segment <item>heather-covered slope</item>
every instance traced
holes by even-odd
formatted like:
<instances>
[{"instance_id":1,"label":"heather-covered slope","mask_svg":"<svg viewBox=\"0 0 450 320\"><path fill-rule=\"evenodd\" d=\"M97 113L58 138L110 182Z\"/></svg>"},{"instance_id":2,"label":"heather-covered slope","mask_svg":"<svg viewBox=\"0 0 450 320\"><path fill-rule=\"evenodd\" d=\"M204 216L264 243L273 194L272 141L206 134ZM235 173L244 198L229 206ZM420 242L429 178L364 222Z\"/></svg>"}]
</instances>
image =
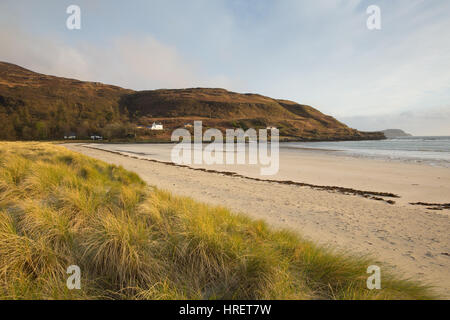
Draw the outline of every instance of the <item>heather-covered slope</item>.
<instances>
[{"instance_id":1,"label":"heather-covered slope","mask_svg":"<svg viewBox=\"0 0 450 320\"><path fill-rule=\"evenodd\" d=\"M122 124L126 117L119 113L118 101L121 96L131 91L114 86L44 75L36 73L12 64L0 62L0 121L2 125L0 129L0 139L50 139L61 138L65 133L74 132L81 136L87 136L100 128L104 128L109 124L116 122Z\"/></svg>"},{"instance_id":2,"label":"heather-covered slope","mask_svg":"<svg viewBox=\"0 0 450 320\"><path fill-rule=\"evenodd\" d=\"M270 98L255 94L241 94L217 88L192 88L190 89L141 91L127 97L123 100L123 104L127 106L130 112L155 117L179 117L194 116L212 118L227 119L259 118L257 117L270 118L291 119L296 116L288 111L275 100Z\"/></svg>"},{"instance_id":3,"label":"heather-covered slope","mask_svg":"<svg viewBox=\"0 0 450 320\"><path fill-rule=\"evenodd\" d=\"M312 107L285 100L278 100L256 94L241 94L217 88L193 88L189 89L141 91L122 97L121 104L123 110L128 110L132 120L144 123L149 123L157 118L170 127L176 127L195 119L202 119L205 127L213 127L221 129L233 127L250 128L265 128L270 125L279 128L280 134L284 139L299 140L342 140L365 139L381 139L385 137L380 133L365 133L350 128L332 117L322 113Z\"/></svg>"},{"instance_id":4,"label":"heather-covered slope","mask_svg":"<svg viewBox=\"0 0 450 320\"><path fill-rule=\"evenodd\" d=\"M240 94L223 89L203 88L143 91L139 92L125 89L115 86L39 74L9 63L0 62L0 122L4 124L0 127L0 139L15 140L50 139L60 139L65 135L73 133L79 138L86 138L94 134L100 134L108 138L151 138L168 141L172 130L194 120L203 120L205 127L256 129L272 126L279 128L282 139L301 140L332 140L377 139L384 138L383 133L363 133L349 127L309 106L301 105L291 101L278 100L256 94ZM166 130L159 132L136 130L136 124L150 125L155 120L162 121Z\"/></svg>"}]
</instances>

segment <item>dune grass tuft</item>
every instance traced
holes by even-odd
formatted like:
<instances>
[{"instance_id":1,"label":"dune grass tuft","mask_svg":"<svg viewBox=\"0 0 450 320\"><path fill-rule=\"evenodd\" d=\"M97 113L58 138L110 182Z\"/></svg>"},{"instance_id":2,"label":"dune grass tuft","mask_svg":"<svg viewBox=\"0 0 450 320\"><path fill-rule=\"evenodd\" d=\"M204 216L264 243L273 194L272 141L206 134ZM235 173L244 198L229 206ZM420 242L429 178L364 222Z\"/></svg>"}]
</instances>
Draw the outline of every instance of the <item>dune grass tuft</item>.
<instances>
[{"instance_id":1,"label":"dune grass tuft","mask_svg":"<svg viewBox=\"0 0 450 320\"><path fill-rule=\"evenodd\" d=\"M54 145L41 143L0 143L0 298L7 299L426 299L434 297L429 287L382 272L382 290L370 290L366 289L367 267L376 262L366 257L357 257L320 247L292 232L272 230L266 223L235 214L224 208L205 205L188 198L176 197L168 193L146 185L137 175L122 168L95 160ZM66 268L71 265L77 265L81 268L82 290L68 290Z\"/></svg>"}]
</instances>

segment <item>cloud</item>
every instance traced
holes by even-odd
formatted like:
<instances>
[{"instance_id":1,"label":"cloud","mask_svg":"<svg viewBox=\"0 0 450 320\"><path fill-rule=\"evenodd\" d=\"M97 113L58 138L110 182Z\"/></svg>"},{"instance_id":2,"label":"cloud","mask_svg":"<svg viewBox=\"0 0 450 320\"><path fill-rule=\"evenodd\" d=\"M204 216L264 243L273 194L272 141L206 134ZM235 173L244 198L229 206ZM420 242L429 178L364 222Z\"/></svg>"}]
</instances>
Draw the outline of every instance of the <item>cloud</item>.
<instances>
[{"instance_id":1,"label":"cloud","mask_svg":"<svg viewBox=\"0 0 450 320\"><path fill-rule=\"evenodd\" d=\"M436 108L429 108L422 110L407 111L398 113L383 114L370 116L366 116L362 115L358 116L339 117L339 120L354 128L366 131L377 131L387 129L401 129L414 135L423 136L441 136L450 135L449 122L450 124L450 105Z\"/></svg>"},{"instance_id":2,"label":"cloud","mask_svg":"<svg viewBox=\"0 0 450 320\"><path fill-rule=\"evenodd\" d=\"M86 59L92 64L96 64L94 76L109 82L127 87L141 90L145 89L166 87L170 88L189 87L199 82L199 77L195 74L195 70L178 54L176 48L165 45L151 36L148 36L138 39L134 37L120 37L113 40L109 46L100 48L95 46L90 46L87 50Z\"/></svg>"},{"instance_id":3,"label":"cloud","mask_svg":"<svg viewBox=\"0 0 450 320\"><path fill-rule=\"evenodd\" d=\"M0 31L0 41L2 44L0 51L0 60L17 64L26 68L43 73L76 78L86 78L90 76L90 69L84 56L80 51L76 49L58 42L52 38L42 37L38 39L29 34L25 33L18 28L13 28L9 29L3 28Z\"/></svg>"},{"instance_id":4,"label":"cloud","mask_svg":"<svg viewBox=\"0 0 450 320\"><path fill-rule=\"evenodd\" d=\"M0 41L2 45L0 52L0 60L17 64L36 72L88 81L96 81L139 90L162 88L176 88L214 85L219 87L228 85L231 81L224 74L219 74L207 77L200 71L201 67L184 60L175 47L167 45L148 35L144 37L124 36L116 37L106 43L101 45L85 42L72 46L61 41L57 38L32 35L18 28L0 29Z\"/></svg>"},{"instance_id":5,"label":"cloud","mask_svg":"<svg viewBox=\"0 0 450 320\"><path fill-rule=\"evenodd\" d=\"M281 59L278 63L271 64L273 69L272 73L278 77L270 89L271 94L293 99L317 106L323 111L338 116L387 114L409 109L441 106L449 102L450 74L450 44L448 40L450 28L450 20L442 16L443 11L450 9L448 4L442 2L431 5L423 1L416 1L396 3L380 1L382 16L382 31L369 31L365 26L366 13L363 3L354 2L350 5L342 7L340 1L333 1L326 7L322 7L320 2L311 7L302 3L297 3L298 10L291 4L284 6L274 20L294 21L295 14L301 20L303 7L308 6L306 12L313 12L314 21L307 17L300 24L295 24L287 32L292 38L287 46L293 55L283 60L289 62L289 69ZM275 69L284 70L277 75Z\"/></svg>"},{"instance_id":6,"label":"cloud","mask_svg":"<svg viewBox=\"0 0 450 320\"><path fill-rule=\"evenodd\" d=\"M366 0L329 0L303 1L291 0L275 1L261 0L243 1L239 0L145 1L136 0L132 7L107 1L79 1L85 17L82 32L69 35L74 41L70 43L65 30L53 31L62 26L60 1L36 5L26 10L15 1L0 2L0 58L40 72L114 84L133 89L175 88L200 86L207 87L221 87L240 92L254 92L277 98L284 98L312 105L325 113L353 122L352 126L363 129L372 124L369 120L392 116L399 123L388 126L401 127L407 119L399 115L409 111L415 115L412 120L440 108L448 108L450 101L450 23L448 17L450 2L414 0L398 2L387 0L376 1L381 8L382 30L369 32L366 27L366 8L374 2ZM431 132L441 125L438 118L427 122ZM23 14L19 29L13 19ZM42 21L48 21L47 28L41 27Z\"/></svg>"}]
</instances>

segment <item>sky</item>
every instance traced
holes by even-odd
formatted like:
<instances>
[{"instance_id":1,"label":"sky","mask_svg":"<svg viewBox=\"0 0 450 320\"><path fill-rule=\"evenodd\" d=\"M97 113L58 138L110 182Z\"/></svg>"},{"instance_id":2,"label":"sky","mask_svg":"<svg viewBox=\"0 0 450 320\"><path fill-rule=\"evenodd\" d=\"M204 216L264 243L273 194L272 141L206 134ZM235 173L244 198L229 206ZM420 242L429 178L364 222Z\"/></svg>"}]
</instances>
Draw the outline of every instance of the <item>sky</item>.
<instances>
[{"instance_id":1,"label":"sky","mask_svg":"<svg viewBox=\"0 0 450 320\"><path fill-rule=\"evenodd\" d=\"M46 0L38 1L16 0L1 0L0 5L0 61L14 63L37 72L83 80L103 82L137 90L196 87L219 87L238 92L251 92L310 105L356 129L370 131L392 128L399 128L416 135L450 135L450 0L309 0L157 0L110 1L104 0ZM68 30L66 8L71 5L78 5L81 10L81 30ZM368 30L366 23L370 15L366 11L371 4L380 7L381 30Z\"/></svg>"}]
</instances>

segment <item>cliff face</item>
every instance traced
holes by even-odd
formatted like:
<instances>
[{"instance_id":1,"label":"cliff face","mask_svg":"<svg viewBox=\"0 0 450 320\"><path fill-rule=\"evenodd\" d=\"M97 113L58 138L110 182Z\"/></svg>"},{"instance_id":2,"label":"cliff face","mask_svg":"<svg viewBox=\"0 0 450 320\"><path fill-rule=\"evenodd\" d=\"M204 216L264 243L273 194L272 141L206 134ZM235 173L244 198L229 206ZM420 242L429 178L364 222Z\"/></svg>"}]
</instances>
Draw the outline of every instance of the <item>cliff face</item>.
<instances>
[{"instance_id":1,"label":"cliff face","mask_svg":"<svg viewBox=\"0 0 450 320\"><path fill-rule=\"evenodd\" d=\"M378 139L384 138L383 133L369 133L357 131L309 106L299 104L291 101L274 99L256 94L240 94L223 89L205 88L142 91L138 92L115 86L39 74L12 64L0 62L0 120L3 125L0 129L0 139L59 139L68 132L73 132L79 137L86 137L94 133L119 138L127 136L139 124L149 124L154 121L162 121L166 130L157 133L137 132L138 135L157 135L162 140L168 140L172 129L182 126L187 122L201 119L206 127L224 128L265 128L272 125L279 128L281 138L287 140L333 140Z\"/></svg>"}]
</instances>

